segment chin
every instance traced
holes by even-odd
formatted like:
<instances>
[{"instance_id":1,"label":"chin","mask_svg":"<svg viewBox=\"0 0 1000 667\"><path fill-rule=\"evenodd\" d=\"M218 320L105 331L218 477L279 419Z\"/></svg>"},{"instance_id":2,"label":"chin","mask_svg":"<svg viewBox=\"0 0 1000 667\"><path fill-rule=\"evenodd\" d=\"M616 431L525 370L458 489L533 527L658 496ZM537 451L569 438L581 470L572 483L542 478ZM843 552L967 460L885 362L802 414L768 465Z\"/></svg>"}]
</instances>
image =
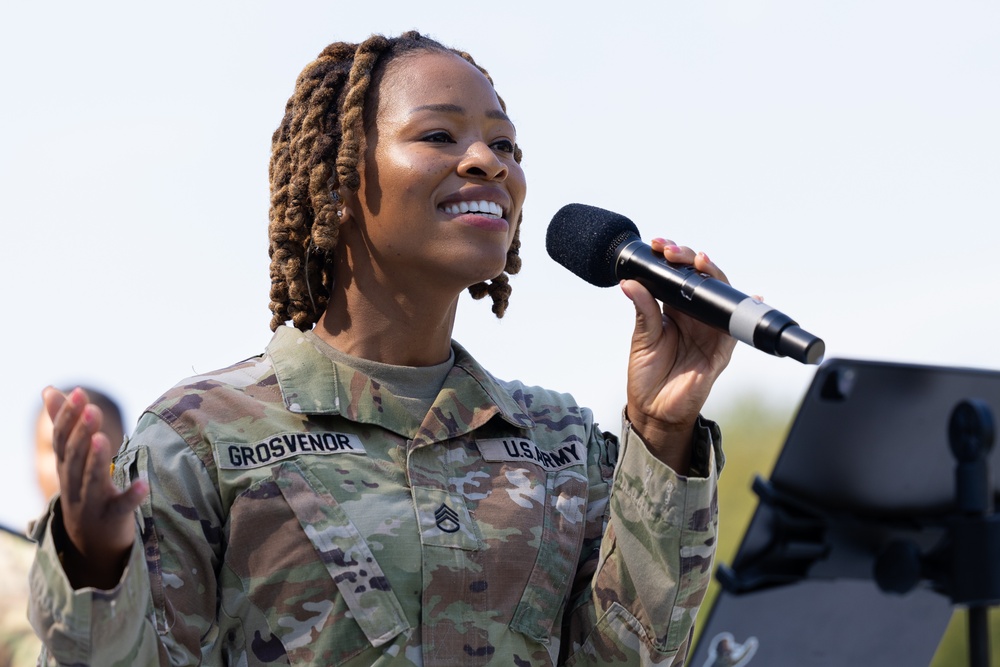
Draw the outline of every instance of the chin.
<instances>
[{"instance_id":1,"label":"chin","mask_svg":"<svg viewBox=\"0 0 1000 667\"><path fill-rule=\"evenodd\" d=\"M467 246L451 254L447 271L462 284L466 287L493 279L503 272L507 259L507 248L485 248L481 246L477 248L471 248Z\"/></svg>"},{"instance_id":2,"label":"chin","mask_svg":"<svg viewBox=\"0 0 1000 667\"><path fill-rule=\"evenodd\" d=\"M506 249L503 255L498 261L492 258L485 258L480 262L476 264L481 270L476 273L480 273L481 277L476 280L476 282L488 281L496 277L502 273L506 264Z\"/></svg>"}]
</instances>

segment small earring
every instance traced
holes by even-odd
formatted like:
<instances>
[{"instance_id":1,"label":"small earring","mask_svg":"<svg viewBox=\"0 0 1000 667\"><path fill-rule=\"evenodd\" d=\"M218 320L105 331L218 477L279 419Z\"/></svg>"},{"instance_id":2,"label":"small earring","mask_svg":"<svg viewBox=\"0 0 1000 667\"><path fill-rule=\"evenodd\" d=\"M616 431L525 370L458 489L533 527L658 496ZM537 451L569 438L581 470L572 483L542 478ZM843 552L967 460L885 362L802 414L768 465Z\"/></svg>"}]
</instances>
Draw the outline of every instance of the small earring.
<instances>
[{"instance_id":1,"label":"small earring","mask_svg":"<svg viewBox=\"0 0 1000 667\"><path fill-rule=\"evenodd\" d=\"M338 191L334 190L332 194L332 198L337 209L336 211L336 215L339 219L343 219L342 199Z\"/></svg>"}]
</instances>

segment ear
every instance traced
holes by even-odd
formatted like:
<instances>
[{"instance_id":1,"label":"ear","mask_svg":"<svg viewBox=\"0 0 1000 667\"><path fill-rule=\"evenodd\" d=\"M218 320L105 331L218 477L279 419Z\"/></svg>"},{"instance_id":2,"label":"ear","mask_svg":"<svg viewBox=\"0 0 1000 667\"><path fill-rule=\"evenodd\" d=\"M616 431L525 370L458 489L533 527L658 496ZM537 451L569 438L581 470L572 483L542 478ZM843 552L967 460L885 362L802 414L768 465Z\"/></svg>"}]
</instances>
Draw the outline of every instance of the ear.
<instances>
[{"instance_id":1,"label":"ear","mask_svg":"<svg viewBox=\"0 0 1000 667\"><path fill-rule=\"evenodd\" d=\"M353 219L353 211L351 205L345 202L344 202L338 210L338 222L342 225Z\"/></svg>"},{"instance_id":2,"label":"ear","mask_svg":"<svg viewBox=\"0 0 1000 667\"><path fill-rule=\"evenodd\" d=\"M340 189L338 204L338 209L339 215L338 220L341 225L349 222L356 223L358 219L356 212L361 210L361 204L359 194L345 187Z\"/></svg>"},{"instance_id":3,"label":"ear","mask_svg":"<svg viewBox=\"0 0 1000 667\"><path fill-rule=\"evenodd\" d=\"M351 219L352 214L352 210L345 197L339 188L332 189L332 196L336 209L336 216L338 220L338 224L342 224Z\"/></svg>"}]
</instances>

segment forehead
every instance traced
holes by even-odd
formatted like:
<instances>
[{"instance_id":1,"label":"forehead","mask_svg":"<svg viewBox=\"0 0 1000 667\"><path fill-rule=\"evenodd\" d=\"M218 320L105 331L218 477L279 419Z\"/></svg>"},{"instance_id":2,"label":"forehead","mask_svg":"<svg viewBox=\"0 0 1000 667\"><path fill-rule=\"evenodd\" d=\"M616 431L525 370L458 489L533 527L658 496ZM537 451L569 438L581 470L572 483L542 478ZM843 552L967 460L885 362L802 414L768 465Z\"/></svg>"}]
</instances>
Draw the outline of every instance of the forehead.
<instances>
[{"instance_id":1,"label":"forehead","mask_svg":"<svg viewBox=\"0 0 1000 667\"><path fill-rule=\"evenodd\" d=\"M488 79L473 65L457 55L447 53L422 51L401 56L388 63L383 77L379 85L378 114L395 111L403 113L422 106L449 103L474 104L498 111L501 107L496 94Z\"/></svg>"}]
</instances>

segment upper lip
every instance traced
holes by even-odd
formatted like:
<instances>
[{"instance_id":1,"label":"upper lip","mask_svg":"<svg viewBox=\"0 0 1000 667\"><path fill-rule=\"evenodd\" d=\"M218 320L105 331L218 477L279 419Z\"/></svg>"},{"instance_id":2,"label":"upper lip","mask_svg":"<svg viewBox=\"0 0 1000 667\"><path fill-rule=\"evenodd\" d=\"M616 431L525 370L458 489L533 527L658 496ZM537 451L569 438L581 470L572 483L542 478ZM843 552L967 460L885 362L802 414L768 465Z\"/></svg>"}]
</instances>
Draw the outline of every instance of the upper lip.
<instances>
[{"instance_id":1,"label":"upper lip","mask_svg":"<svg viewBox=\"0 0 1000 667\"><path fill-rule=\"evenodd\" d=\"M508 215L511 205L511 199L508 193L502 189L485 186L468 186L444 198L439 202L439 206L464 202L483 201L491 202L496 204L502 209L504 219Z\"/></svg>"}]
</instances>

